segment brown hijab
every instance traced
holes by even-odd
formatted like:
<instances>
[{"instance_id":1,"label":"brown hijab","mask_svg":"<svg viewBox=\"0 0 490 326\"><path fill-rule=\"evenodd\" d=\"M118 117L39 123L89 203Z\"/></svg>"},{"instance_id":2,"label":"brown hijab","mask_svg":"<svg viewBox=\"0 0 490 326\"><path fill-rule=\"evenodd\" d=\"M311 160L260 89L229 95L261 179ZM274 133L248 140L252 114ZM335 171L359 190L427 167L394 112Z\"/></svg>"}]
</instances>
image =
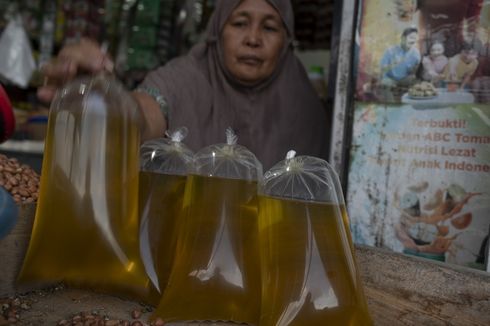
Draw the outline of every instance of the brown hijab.
<instances>
[{"instance_id":1,"label":"brown hijab","mask_svg":"<svg viewBox=\"0 0 490 326\"><path fill-rule=\"evenodd\" d=\"M206 146L225 142L225 130L231 126L238 136L238 143L250 149L262 163L265 171L284 158L288 150L294 150L300 155L310 155L327 159L328 137L326 112L314 91L302 65L293 53L292 43L294 32L294 18L290 0L267 0L280 14L288 32L288 38L275 71L269 78L253 86L245 86L233 78L225 68L222 57L221 32L229 16L241 0L218 0L213 14L208 25L206 42L193 47L188 55L173 60L149 74L143 82L142 87L157 89L169 104L168 121L169 130L186 125L190 133L184 141L192 150L196 151Z\"/></svg>"}]
</instances>

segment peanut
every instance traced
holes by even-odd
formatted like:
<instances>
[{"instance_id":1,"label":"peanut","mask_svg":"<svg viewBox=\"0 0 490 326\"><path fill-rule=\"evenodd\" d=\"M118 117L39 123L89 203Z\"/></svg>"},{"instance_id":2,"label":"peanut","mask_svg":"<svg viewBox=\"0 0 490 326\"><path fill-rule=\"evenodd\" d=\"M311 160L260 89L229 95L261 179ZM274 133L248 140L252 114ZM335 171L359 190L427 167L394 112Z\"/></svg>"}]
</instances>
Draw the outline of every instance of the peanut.
<instances>
[{"instance_id":1,"label":"peanut","mask_svg":"<svg viewBox=\"0 0 490 326\"><path fill-rule=\"evenodd\" d=\"M21 164L16 158L8 158L5 154L0 154L0 186L4 187L13 197L15 202L18 204L25 203L32 203L37 201L39 188L40 176L26 164Z\"/></svg>"}]
</instances>

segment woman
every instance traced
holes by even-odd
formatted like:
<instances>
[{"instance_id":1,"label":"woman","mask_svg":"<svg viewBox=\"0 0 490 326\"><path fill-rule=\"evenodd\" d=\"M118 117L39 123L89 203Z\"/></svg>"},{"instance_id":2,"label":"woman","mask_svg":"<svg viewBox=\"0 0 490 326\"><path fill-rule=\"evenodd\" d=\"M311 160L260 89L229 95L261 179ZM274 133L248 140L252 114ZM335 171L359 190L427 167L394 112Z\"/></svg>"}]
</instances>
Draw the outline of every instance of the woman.
<instances>
[{"instance_id":1,"label":"woman","mask_svg":"<svg viewBox=\"0 0 490 326\"><path fill-rule=\"evenodd\" d=\"M176 59L150 73L133 94L142 109L146 122L143 138L147 139L161 136L165 130L185 126L189 129L189 134L185 141L188 146L195 151L207 145L224 142L226 127L232 127L237 134L239 143L247 147L255 153L266 169L284 158L287 151L293 149L300 154L326 158L328 141L326 112L314 91L301 64L293 53L294 19L290 0L218 0L208 26L206 42L195 46L188 55ZM54 62L47 65L44 71L50 83L39 89L38 94L41 99L51 100L56 90L52 83L57 81L57 85L73 77L81 70L96 72L113 65L95 43L83 39L79 44L65 47Z\"/></svg>"},{"instance_id":2,"label":"woman","mask_svg":"<svg viewBox=\"0 0 490 326\"><path fill-rule=\"evenodd\" d=\"M422 79L426 81L431 82L437 87L439 87L444 78L444 73L446 66L448 63L448 59L444 52L444 45L440 42L437 41L431 44L429 55L424 56L422 62Z\"/></svg>"}]
</instances>

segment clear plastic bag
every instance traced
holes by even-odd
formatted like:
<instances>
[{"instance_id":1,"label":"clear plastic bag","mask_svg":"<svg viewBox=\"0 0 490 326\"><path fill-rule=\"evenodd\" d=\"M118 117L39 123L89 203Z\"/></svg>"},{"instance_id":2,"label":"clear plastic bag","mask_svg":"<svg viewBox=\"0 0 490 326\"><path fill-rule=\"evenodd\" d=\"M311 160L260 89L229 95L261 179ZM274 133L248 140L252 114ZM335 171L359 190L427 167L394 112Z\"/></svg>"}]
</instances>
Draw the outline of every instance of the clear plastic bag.
<instances>
[{"instance_id":1,"label":"clear plastic bag","mask_svg":"<svg viewBox=\"0 0 490 326\"><path fill-rule=\"evenodd\" d=\"M140 167L139 190L140 242L140 248L142 257L147 273L158 291L156 295L156 305L167 283L174 258L177 236L177 224L182 211L183 198L187 176L192 168L193 152L181 142L187 134L187 128L183 127L173 132L167 132L167 138L162 138L149 141L143 144L140 151L141 163Z\"/></svg>"},{"instance_id":2,"label":"clear plastic bag","mask_svg":"<svg viewBox=\"0 0 490 326\"><path fill-rule=\"evenodd\" d=\"M71 82L57 94L50 109L41 178L40 192L33 229L29 246L19 278L20 283L48 283L62 281L70 285L146 300L151 286L139 254L138 184L141 117L136 103L117 80L106 74L101 74L94 77L81 77Z\"/></svg>"},{"instance_id":3,"label":"clear plastic bag","mask_svg":"<svg viewBox=\"0 0 490 326\"><path fill-rule=\"evenodd\" d=\"M30 43L22 22L22 18L20 14L15 14L10 20L0 37L0 74L13 83L22 88L26 88L36 67Z\"/></svg>"},{"instance_id":4,"label":"clear plastic bag","mask_svg":"<svg viewBox=\"0 0 490 326\"><path fill-rule=\"evenodd\" d=\"M264 178L259 187L259 230L263 292L260 325L372 325L356 264L348 225L346 209L337 175L326 161L314 157L304 156L295 157L293 150L284 161L280 162L264 174Z\"/></svg>"},{"instance_id":5,"label":"clear plastic bag","mask_svg":"<svg viewBox=\"0 0 490 326\"><path fill-rule=\"evenodd\" d=\"M167 321L230 321L257 325L260 312L260 277L258 245L257 213L257 181L262 177L262 166L253 153L244 147L236 144L237 139L231 130L227 130L227 143L209 146L194 155L194 172L189 176L184 197L184 209L179 231L176 256L168 285L152 318L160 317Z\"/></svg>"}]
</instances>

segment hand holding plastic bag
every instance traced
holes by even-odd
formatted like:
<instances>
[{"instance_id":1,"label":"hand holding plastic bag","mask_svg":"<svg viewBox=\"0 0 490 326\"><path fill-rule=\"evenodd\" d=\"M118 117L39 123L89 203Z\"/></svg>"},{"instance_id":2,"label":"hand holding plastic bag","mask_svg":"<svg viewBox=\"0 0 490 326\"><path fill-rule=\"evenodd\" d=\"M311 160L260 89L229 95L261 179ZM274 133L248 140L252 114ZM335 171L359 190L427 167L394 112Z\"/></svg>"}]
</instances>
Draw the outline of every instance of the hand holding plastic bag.
<instances>
[{"instance_id":1,"label":"hand holding plastic bag","mask_svg":"<svg viewBox=\"0 0 490 326\"><path fill-rule=\"evenodd\" d=\"M41 178L40 192L33 229L29 246L19 278L22 283L47 283L63 281L70 285L147 300L150 287L139 252L139 219L137 214L140 134L142 119L136 103L120 83L111 76L102 74L92 77L81 77L70 82L57 95L50 110Z\"/></svg>"}]
</instances>

